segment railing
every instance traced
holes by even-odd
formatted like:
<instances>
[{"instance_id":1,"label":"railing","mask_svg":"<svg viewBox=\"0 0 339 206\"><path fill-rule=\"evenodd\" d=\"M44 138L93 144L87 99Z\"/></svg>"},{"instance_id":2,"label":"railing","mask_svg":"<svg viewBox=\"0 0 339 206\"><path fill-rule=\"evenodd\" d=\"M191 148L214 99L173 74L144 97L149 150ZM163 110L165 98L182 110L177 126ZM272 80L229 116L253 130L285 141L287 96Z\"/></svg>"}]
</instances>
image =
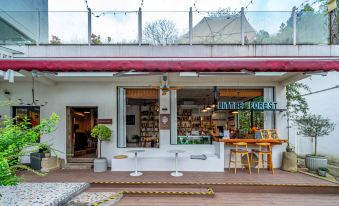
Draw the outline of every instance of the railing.
<instances>
[{"instance_id":1,"label":"railing","mask_svg":"<svg viewBox=\"0 0 339 206\"><path fill-rule=\"evenodd\" d=\"M319 12L291 11L246 11L242 10L237 12L203 11L196 12L191 9L187 11L171 11L167 12L145 11L139 10L137 11L88 11L84 12L74 11L61 12L53 11L0 11L0 22L2 26L0 34L0 44L4 45L19 44L86 44L90 45L105 44L135 44L140 45L145 44L158 45L230 44L244 45L251 44L259 45L264 44L282 44L286 45L309 44L329 44L329 29L328 15Z\"/></svg>"}]
</instances>

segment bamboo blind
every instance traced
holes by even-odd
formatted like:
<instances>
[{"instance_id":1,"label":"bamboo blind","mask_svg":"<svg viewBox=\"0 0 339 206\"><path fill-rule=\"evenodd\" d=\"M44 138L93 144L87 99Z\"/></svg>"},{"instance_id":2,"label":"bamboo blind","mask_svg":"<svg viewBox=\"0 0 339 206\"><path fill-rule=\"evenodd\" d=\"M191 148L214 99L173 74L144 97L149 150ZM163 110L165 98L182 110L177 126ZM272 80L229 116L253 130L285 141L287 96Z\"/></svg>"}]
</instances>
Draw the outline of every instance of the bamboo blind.
<instances>
[{"instance_id":1,"label":"bamboo blind","mask_svg":"<svg viewBox=\"0 0 339 206\"><path fill-rule=\"evenodd\" d=\"M126 97L132 99L158 99L158 90L156 89L136 89L132 88L134 89L126 89Z\"/></svg>"}]
</instances>

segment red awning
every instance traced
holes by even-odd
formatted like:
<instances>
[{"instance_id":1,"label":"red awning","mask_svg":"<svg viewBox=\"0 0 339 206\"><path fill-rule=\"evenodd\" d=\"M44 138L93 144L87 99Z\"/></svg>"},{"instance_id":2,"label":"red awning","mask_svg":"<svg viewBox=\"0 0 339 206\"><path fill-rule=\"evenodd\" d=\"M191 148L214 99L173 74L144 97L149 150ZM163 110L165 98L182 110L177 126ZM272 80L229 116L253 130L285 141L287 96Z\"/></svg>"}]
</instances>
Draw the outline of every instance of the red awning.
<instances>
[{"instance_id":1,"label":"red awning","mask_svg":"<svg viewBox=\"0 0 339 206\"><path fill-rule=\"evenodd\" d=\"M245 70L253 72L296 72L339 71L339 58L329 57L313 58L274 58L271 57L267 58L41 58L0 60L0 70L4 71L10 69L16 71L24 70L29 71L35 70L38 71L61 72L120 72L124 71L147 72L239 72Z\"/></svg>"}]
</instances>

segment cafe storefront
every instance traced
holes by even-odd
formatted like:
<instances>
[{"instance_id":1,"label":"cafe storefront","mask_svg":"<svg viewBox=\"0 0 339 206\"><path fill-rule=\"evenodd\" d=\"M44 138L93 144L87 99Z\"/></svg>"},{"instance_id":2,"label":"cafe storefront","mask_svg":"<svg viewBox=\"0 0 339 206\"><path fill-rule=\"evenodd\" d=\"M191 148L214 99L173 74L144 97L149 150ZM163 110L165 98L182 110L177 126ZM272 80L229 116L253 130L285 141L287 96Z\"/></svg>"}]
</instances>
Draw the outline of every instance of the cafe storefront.
<instances>
[{"instance_id":1,"label":"cafe storefront","mask_svg":"<svg viewBox=\"0 0 339 206\"><path fill-rule=\"evenodd\" d=\"M60 116L60 125L52 137L42 137L42 140L49 140L60 153L60 157L67 160L67 108L89 107L97 109L96 118L112 130L112 141L103 143L102 156L107 158L112 171L133 171L135 166L134 155L127 151L133 150L145 150L139 156L138 168L142 171L172 171L174 166L174 156L169 150L181 150L178 159L178 169L182 171L204 171L223 172L228 166L229 150L234 142L248 142L251 149L257 147L252 143L261 142L268 142L272 144L272 155L273 167L280 168L282 153L285 149L287 138L287 123L285 115L286 95L285 85L305 77L304 73L312 69L306 65L300 67L296 64L287 64L285 60L268 62L256 59L252 60L208 59L121 60L29 60L13 60L1 65L1 69L10 68L14 71L24 70L54 73L47 77L57 83L51 86L44 85L42 80L36 84L36 98L48 103L40 108L41 118L47 118L53 111ZM29 86L29 77L18 78L14 84L1 81L1 87L6 88L12 93L11 99L22 99L26 102L30 99ZM2 115L12 113L10 108L1 108ZM128 155L127 159L114 158L119 155Z\"/></svg>"}]
</instances>

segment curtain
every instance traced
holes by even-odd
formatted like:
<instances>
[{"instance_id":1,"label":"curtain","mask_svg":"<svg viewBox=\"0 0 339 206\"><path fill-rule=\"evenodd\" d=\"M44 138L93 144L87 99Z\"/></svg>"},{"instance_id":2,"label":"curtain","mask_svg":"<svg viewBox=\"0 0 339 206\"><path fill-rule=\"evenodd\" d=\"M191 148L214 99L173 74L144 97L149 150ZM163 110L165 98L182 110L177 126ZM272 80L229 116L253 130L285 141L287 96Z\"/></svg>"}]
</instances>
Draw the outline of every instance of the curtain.
<instances>
[{"instance_id":1,"label":"curtain","mask_svg":"<svg viewBox=\"0 0 339 206\"><path fill-rule=\"evenodd\" d=\"M118 147L126 147L126 90L123 88L118 88L118 136L117 141Z\"/></svg>"}]
</instances>

